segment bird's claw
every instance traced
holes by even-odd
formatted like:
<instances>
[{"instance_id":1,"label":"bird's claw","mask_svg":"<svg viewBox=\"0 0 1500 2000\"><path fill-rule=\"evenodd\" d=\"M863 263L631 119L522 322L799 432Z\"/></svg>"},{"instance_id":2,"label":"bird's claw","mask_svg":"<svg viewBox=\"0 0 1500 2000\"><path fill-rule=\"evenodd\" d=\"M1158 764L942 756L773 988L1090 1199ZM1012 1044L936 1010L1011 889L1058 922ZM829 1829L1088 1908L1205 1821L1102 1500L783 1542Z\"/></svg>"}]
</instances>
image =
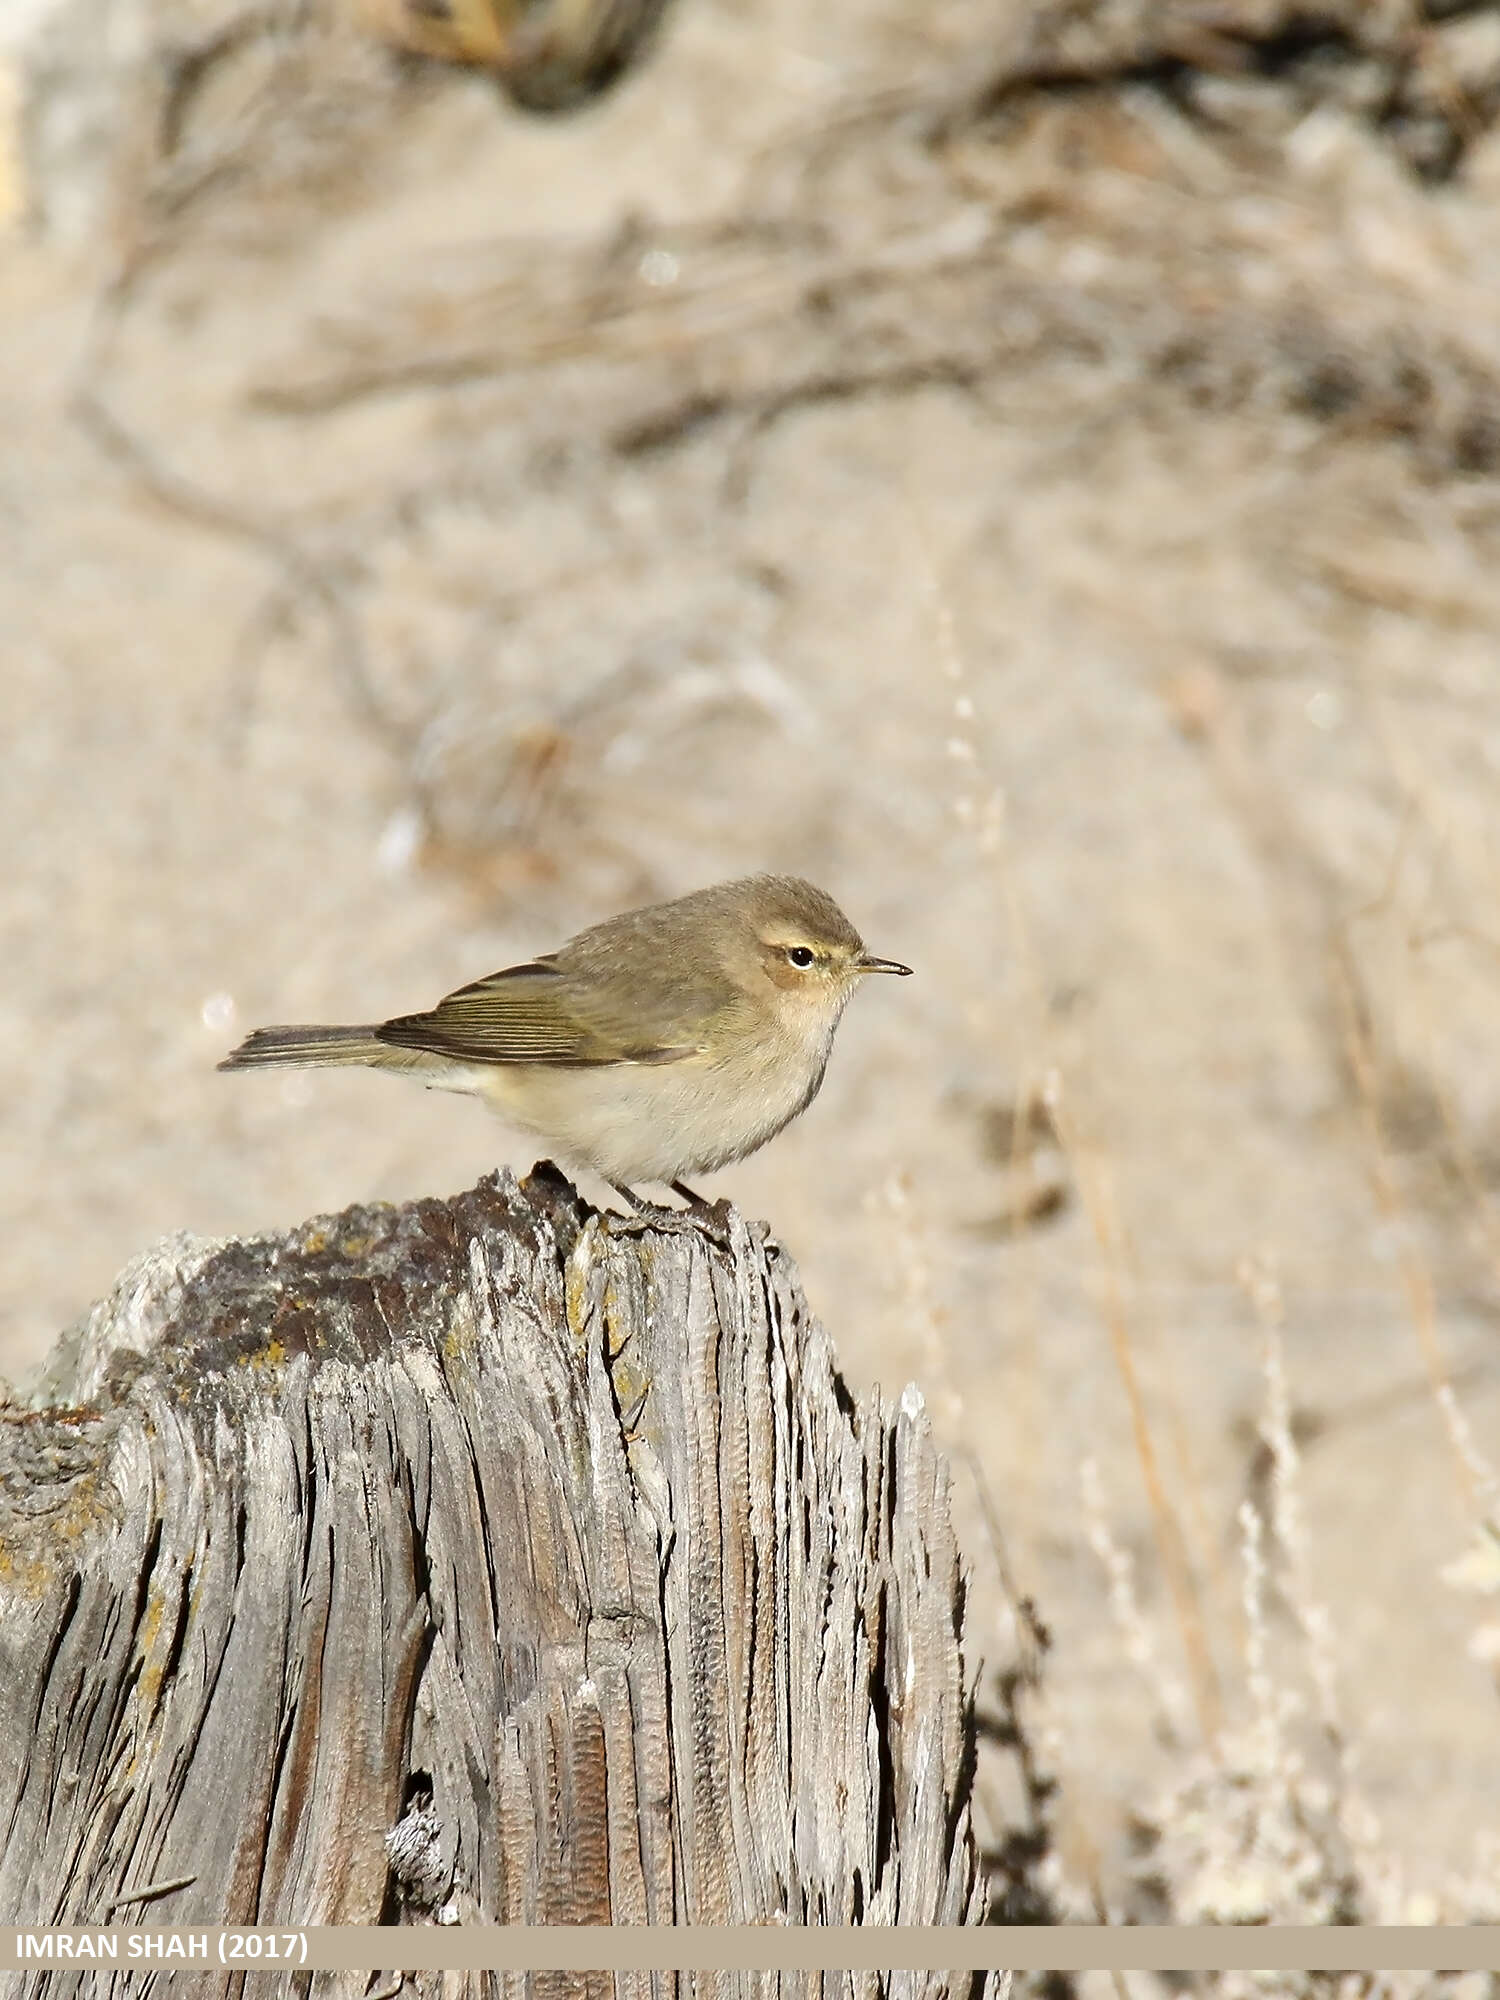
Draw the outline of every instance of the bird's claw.
<instances>
[{"instance_id":1,"label":"bird's claw","mask_svg":"<svg viewBox=\"0 0 1500 2000\"><path fill-rule=\"evenodd\" d=\"M609 1215L608 1226L611 1234L641 1234L650 1229L670 1234L688 1233L707 1238L721 1248L730 1248L729 1220L730 1204L726 1198L712 1204L683 1185L673 1182L674 1189L684 1198L685 1207L675 1208L647 1200L623 1185L615 1184L619 1193L631 1203L635 1213L624 1216Z\"/></svg>"}]
</instances>

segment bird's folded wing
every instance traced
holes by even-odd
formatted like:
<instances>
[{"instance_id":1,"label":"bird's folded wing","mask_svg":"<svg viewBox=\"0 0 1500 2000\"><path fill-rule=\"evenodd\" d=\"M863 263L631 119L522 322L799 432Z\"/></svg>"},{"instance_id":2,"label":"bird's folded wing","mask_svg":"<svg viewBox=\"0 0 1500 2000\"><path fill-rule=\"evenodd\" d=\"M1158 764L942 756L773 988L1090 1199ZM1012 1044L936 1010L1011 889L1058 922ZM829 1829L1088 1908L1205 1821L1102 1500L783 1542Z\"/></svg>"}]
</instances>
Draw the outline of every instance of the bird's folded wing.
<instances>
[{"instance_id":1,"label":"bird's folded wing","mask_svg":"<svg viewBox=\"0 0 1500 2000\"><path fill-rule=\"evenodd\" d=\"M545 959L501 971L454 991L429 1012L393 1019L375 1029L377 1039L390 1045L463 1061L487 1063L541 1063L585 1066L621 1062L669 1064L696 1052L668 1034L656 1034L650 1021L611 1019L592 994L582 996L556 966Z\"/></svg>"}]
</instances>

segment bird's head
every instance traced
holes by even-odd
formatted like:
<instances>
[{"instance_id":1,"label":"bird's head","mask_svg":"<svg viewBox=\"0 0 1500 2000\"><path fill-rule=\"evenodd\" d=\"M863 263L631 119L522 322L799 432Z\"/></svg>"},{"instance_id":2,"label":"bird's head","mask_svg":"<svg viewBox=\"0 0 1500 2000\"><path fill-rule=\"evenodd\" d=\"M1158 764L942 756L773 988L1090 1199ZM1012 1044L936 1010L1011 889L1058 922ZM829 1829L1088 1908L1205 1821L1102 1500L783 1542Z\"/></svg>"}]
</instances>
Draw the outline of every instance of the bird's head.
<instances>
[{"instance_id":1,"label":"bird's head","mask_svg":"<svg viewBox=\"0 0 1500 2000\"><path fill-rule=\"evenodd\" d=\"M799 877L761 876L722 886L726 967L752 1003L761 1005L789 1031L804 1035L831 1033L855 987L870 973L908 975L910 967L872 954L845 915L826 893Z\"/></svg>"}]
</instances>

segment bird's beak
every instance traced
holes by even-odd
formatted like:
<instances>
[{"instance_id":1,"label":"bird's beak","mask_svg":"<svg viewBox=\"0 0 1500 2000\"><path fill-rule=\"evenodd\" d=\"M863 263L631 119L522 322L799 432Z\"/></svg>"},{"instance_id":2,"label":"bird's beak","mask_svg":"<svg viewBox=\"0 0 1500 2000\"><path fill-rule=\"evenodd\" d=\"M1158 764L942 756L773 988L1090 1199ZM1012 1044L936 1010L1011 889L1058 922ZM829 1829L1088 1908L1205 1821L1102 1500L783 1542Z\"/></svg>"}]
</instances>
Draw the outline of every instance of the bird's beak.
<instances>
[{"instance_id":1,"label":"bird's beak","mask_svg":"<svg viewBox=\"0 0 1500 2000\"><path fill-rule=\"evenodd\" d=\"M862 973L882 973L903 976L911 976L912 968L898 962L863 953L855 962L855 969Z\"/></svg>"}]
</instances>

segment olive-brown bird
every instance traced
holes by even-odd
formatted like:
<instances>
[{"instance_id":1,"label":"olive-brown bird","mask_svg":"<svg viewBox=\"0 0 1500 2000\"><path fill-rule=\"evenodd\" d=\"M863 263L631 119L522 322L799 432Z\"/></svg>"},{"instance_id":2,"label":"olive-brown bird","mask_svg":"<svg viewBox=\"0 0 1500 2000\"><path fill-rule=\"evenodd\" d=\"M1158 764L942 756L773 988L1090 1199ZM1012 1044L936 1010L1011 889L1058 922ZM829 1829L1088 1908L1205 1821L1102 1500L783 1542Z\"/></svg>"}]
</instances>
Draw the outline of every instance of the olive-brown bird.
<instances>
[{"instance_id":1,"label":"olive-brown bird","mask_svg":"<svg viewBox=\"0 0 1500 2000\"><path fill-rule=\"evenodd\" d=\"M286 1026L257 1029L219 1067L359 1065L403 1072L428 1085L477 1095L509 1122L599 1173L639 1206L632 1183L659 1182L696 1201L684 1178L745 1158L807 1108L822 1082L837 1025L856 986L867 973L909 974L910 968L872 954L830 896L801 878L762 874L619 915L578 934L556 952L463 986L430 1011L367 1026Z\"/></svg>"}]
</instances>

